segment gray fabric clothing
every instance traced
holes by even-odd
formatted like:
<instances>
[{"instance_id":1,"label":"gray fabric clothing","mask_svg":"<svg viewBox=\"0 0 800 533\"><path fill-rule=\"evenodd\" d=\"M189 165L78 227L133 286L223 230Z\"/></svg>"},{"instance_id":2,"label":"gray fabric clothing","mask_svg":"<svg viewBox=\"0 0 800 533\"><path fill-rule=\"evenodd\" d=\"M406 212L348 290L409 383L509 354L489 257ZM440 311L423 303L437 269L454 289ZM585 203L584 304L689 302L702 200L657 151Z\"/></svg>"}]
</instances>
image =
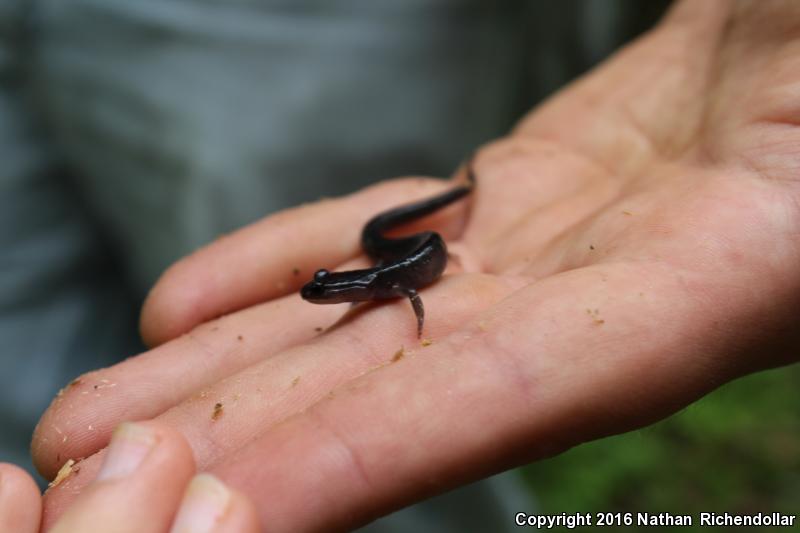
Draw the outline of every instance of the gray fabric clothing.
<instances>
[{"instance_id":1,"label":"gray fabric clothing","mask_svg":"<svg viewBox=\"0 0 800 533\"><path fill-rule=\"evenodd\" d=\"M26 451L33 425L58 389L79 373L115 362L142 349L136 335L136 309L146 291L168 264L219 235L287 206L356 189L379 179L404 174L446 175L476 146L501 134L533 103L604 56L637 27L637 2L547 2L463 0L343 0L238 0L221 3L204 0L2 0L0 7L0 319L0 459L31 467ZM513 511L532 508L509 475L474 485L392 515L367 527L365 531L500 531L513 528Z\"/></svg>"}]
</instances>

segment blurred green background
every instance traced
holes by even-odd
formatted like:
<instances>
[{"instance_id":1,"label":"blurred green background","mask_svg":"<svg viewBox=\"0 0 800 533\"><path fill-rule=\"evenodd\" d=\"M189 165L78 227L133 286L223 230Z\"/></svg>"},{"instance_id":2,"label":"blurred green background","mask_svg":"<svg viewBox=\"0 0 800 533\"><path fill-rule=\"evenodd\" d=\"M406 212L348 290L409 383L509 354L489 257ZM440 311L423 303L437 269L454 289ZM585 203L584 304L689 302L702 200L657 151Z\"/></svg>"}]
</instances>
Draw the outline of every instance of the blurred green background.
<instances>
[{"instance_id":1,"label":"blurred green background","mask_svg":"<svg viewBox=\"0 0 800 533\"><path fill-rule=\"evenodd\" d=\"M743 514L781 512L797 515L800 492L800 409L800 364L759 373L726 385L664 421L640 430L578 446L559 456L522 468L523 476L534 491L542 513L637 512L689 514L696 518L692 529L678 527L657 529L661 531L703 531L696 522L700 512ZM762 527L751 530L767 531L772 529Z\"/></svg>"}]
</instances>

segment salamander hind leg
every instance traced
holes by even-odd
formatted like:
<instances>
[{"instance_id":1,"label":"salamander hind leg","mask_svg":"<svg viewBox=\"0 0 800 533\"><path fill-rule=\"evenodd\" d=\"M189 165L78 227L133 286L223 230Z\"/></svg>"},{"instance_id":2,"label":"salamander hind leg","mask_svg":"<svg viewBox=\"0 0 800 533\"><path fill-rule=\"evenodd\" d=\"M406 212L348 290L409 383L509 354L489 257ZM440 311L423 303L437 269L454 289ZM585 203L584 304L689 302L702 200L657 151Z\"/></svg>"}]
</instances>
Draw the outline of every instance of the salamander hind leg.
<instances>
[{"instance_id":1,"label":"salamander hind leg","mask_svg":"<svg viewBox=\"0 0 800 533\"><path fill-rule=\"evenodd\" d=\"M420 297L417 292L413 289L409 289L406 293L409 298L415 314L417 319L417 328L418 338L421 338L424 320L424 308L423 303Z\"/></svg>"}]
</instances>

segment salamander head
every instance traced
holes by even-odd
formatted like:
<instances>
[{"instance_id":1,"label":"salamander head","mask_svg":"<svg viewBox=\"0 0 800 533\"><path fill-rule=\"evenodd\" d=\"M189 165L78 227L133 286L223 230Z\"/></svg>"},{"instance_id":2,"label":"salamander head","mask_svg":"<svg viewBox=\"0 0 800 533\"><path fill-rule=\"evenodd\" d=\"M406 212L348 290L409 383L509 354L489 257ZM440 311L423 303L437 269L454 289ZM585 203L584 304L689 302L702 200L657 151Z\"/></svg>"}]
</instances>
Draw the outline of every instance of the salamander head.
<instances>
[{"instance_id":1,"label":"salamander head","mask_svg":"<svg viewBox=\"0 0 800 533\"><path fill-rule=\"evenodd\" d=\"M331 273L324 269L316 271L312 280L303 286L300 292L302 298L312 303L323 304L331 304L347 302L363 301L370 299L371 293L369 289L369 283L374 276L355 275L351 272Z\"/></svg>"},{"instance_id":2,"label":"salamander head","mask_svg":"<svg viewBox=\"0 0 800 533\"><path fill-rule=\"evenodd\" d=\"M313 302L320 302L326 299L326 293L325 280L330 272L324 269L320 269L315 273L312 281L304 285L301 290L301 297L305 300Z\"/></svg>"}]
</instances>

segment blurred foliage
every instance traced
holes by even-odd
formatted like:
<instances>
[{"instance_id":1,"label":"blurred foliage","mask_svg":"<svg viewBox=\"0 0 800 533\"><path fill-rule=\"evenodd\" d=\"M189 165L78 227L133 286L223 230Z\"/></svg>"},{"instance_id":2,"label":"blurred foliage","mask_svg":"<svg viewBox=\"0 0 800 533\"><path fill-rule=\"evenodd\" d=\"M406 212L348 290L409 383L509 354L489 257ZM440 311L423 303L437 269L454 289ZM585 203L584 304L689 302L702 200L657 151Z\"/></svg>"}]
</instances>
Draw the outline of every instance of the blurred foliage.
<instances>
[{"instance_id":1,"label":"blurred foliage","mask_svg":"<svg viewBox=\"0 0 800 533\"><path fill-rule=\"evenodd\" d=\"M789 367L755 374L728 384L668 419L642 430L581 445L557 457L530 465L522 469L523 475L534 491L542 513L637 512L691 514L696 524L691 530L702 530L697 524L700 512L762 513L779 512L797 514L800 486L800 363ZM674 527L659 530L689 531L690 529Z\"/></svg>"}]
</instances>

